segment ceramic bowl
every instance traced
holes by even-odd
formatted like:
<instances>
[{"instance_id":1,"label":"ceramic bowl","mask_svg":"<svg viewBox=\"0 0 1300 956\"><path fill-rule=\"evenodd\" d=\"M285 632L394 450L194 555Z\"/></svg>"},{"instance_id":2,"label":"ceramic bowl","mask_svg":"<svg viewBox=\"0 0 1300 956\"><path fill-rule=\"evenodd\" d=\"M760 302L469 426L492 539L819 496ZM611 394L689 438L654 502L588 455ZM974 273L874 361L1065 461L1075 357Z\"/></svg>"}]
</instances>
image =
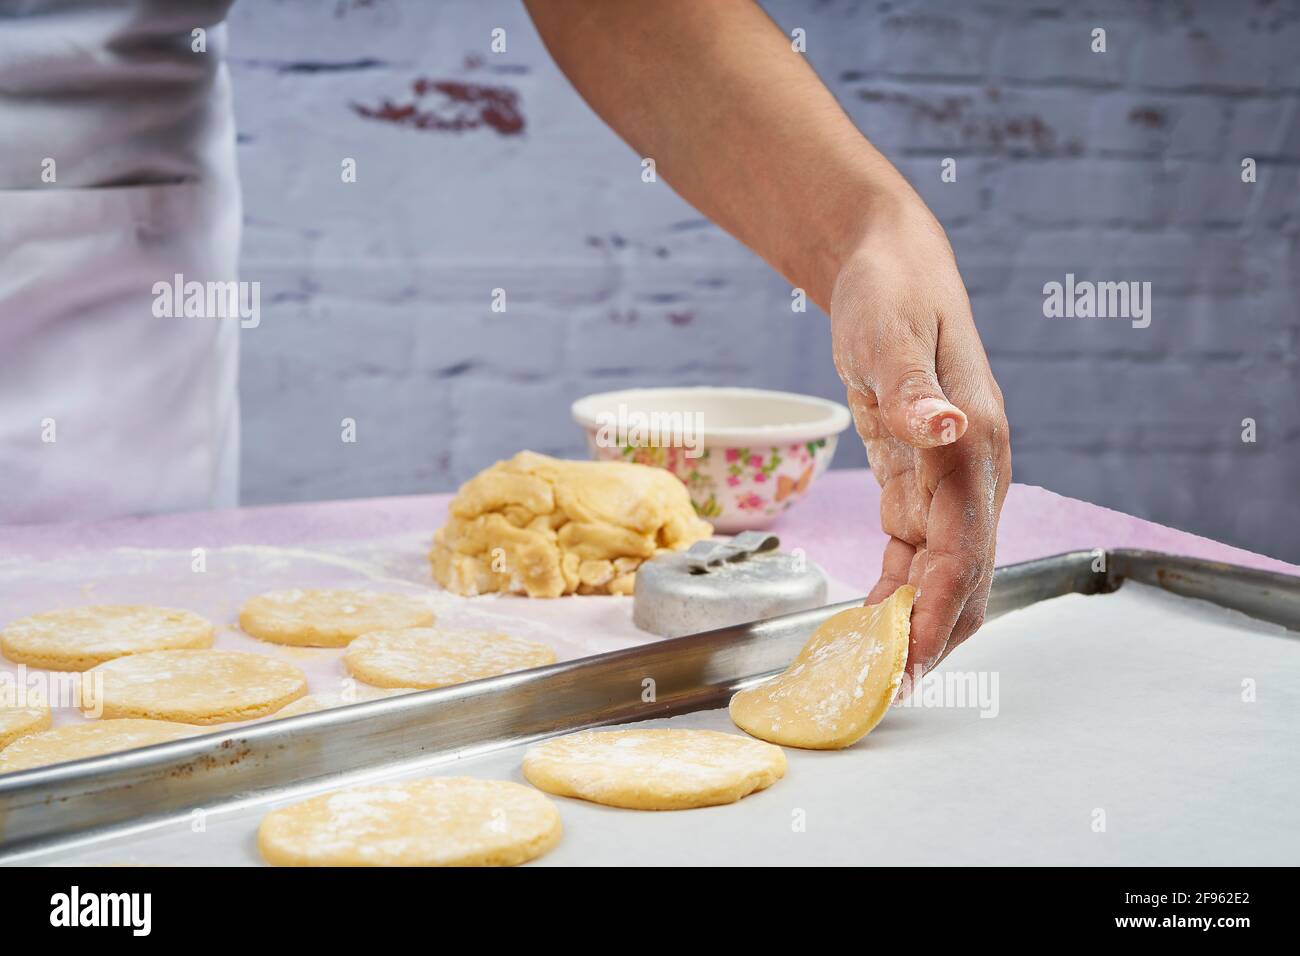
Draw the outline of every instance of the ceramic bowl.
<instances>
[{"instance_id":1,"label":"ceramic bowl","mask_svg":"<svg viewBox=\"0 0 1300 956\"><path fill-rule=\"evenodd\" d=\"M847 407L825 399L792 393L746 388L695 387L635 389L589 395L572 404L573 419L586 431L589 449L594 459L629 461L666 468L686 484L697 513L723 534L765 528L804 497L815 480L830 466L839 434L852 424Z\"/></svg>"}]
</instances>

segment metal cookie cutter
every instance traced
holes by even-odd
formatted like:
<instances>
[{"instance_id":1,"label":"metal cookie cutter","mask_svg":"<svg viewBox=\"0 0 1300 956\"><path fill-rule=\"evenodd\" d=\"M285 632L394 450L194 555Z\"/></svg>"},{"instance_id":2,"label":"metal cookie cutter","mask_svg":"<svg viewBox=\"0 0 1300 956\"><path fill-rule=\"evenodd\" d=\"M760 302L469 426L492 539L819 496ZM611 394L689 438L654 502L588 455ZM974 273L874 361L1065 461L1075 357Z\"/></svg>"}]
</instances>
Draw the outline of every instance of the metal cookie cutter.
<instances>
[{"instance_id":1,"label":"metal cookie cutter","mask_svg":"<svg viewBox=\"0 0 1300 956\"><path fill-rule=\"evenodd\" d=\"M778 551L779 539L771 534L750 531L726 540L714 539L698 542L686 551L661 555L641 565L636 573L632 619L638 628L666 637L676 637L749 622L825 605L827 598L827 580L823 571L801 554Z\"/></svg>"}]
</instances>

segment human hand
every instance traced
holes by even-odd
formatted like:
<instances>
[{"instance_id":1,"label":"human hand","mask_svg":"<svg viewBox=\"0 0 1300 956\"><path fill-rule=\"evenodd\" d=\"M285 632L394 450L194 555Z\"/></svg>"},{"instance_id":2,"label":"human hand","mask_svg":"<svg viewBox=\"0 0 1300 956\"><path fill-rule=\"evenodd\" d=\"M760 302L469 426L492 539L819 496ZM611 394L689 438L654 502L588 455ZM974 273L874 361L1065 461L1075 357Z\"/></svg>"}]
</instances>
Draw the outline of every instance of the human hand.
<instances>
[{"instance_id":1,"label":"human hand","mask_svg":"<svg viewBox=\"0 0 1300 956\"><path fill-rule=\"evenodd\" d=\"M908 678L916 682L982 625L993 574L997 523L1011 477L1009 434L1002 399L974 323L967 294L944 230L917 198L886 207L838 272L831 299L833 356L872 469L881 487L881 525L889 536L880 576L867 601L876 603L907 582L919 587L911 623Z\"/></svg>"}]
</instances>

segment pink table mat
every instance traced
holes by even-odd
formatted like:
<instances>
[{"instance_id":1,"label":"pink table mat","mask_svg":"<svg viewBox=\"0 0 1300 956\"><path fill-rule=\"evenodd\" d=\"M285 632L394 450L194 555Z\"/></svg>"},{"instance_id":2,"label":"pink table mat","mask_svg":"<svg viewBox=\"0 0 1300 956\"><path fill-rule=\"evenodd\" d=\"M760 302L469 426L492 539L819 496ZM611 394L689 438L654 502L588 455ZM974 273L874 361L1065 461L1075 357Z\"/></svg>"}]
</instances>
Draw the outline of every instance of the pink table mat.
<instances>
[{"instance_id":1,"label":"pink table mat","mask_svg":"<svg viewBox=\"0 0 1300 956\"><path fill-rule=\"evenodd\" d=\"M335 501L153 516L88 523L0 526L0 555L47 560L69 552L127 547L150 548L220 547L247 544L309 547L314 542L361 540L424 529L430 533L443 523L450 494ZM1126 547L1151 549L1298 575L1299 566L1019 483L1010 489L1001 519L997 556L998 564L1014 563L1072 550ZM801 547L834 578L867 591L877 578L886 538L878 528L879 489L867 470L840 470L828 473L811 488L809 496L772 526L786 548Z\"/></svg>"}]
</instances>

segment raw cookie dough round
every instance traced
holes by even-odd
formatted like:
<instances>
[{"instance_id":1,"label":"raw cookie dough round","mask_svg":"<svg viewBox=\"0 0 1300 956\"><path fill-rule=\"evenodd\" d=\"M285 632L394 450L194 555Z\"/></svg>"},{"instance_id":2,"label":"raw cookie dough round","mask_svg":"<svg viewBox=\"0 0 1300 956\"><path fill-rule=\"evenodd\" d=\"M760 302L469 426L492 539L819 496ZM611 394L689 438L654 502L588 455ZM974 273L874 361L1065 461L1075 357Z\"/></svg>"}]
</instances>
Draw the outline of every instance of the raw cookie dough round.
<instances>
[{"instance_id":1,"label":"raw cookie dough round","mask_svg":"<svg viewBox=\"0 0 1300 956\"><path fill-rule=\"evenodd\" d=\"M523 762L523 773L532 784L555 795L575 797L616 807L647 810L676 810L732 803L753 792L765 789L785 774L786 759L780 748L738 735L704 730L670 729L585 731L542 743L528 750Z\"/></svg>"},{"instance_id":2,"label":"raw cookie dough round","mask_svg":"<svg viewBox=\"0 0 1300 956\"><path fill-rule=\"evenodd\" d=\"M899 687L907 661L911 610L916 588L905 584L880 604L848 609L824 621L785 672L773 680L733 695L728 711L736 725L753 736L778 744L809 749L839 749L855 743L877 725L887 711Z\"/></svg>"},{"instance_id":3,"label":"raw cookie dough round","mask_svg":"<svg viewBox=\"0 0 1300 956\"><path fill-rule=\"evenodd\" d=\"M0 751L0 774L147 746L179 739L201 733L199 729L189 725L155 720L123 719L94 721L70 725L25 736Z\"/></svg>"},{"instance_id":4,"label":"raw cookie dough round","mask_svg":"<svg viewBox=\"0 0 1300 956\"><path fill-rule=\"evenodd\" d=\"M240 611L240 626L246 633L270 642L291 645L321 647L343 647L359 635L370 631L425 626L434 624L434 615L426 599L401 593L335 589L291 589L264 593L247 601Z\"/></svg>"},{"instance_id":5,"label":"raw cookie dough round","mask_svg":"<svg viewBox=\"0 0 1300 956\"><path fill-rule=\"evenodd\" d=\"M265 655L227 650L176 650L134 655L105 663L87 672L83 692L87 710L101 702L103 718L135 717L195 724L211 724L252 719L274 712L307 693L306 677L298 667ZM95 683L102 676L102 691L97 693Z\"/></svg>"},{"instance_id":6,"label":"raw cookie dough round","mask_svg":"<svg viewBox=\"0 0 1300 956\"><path fill-rule=\"evenodd\" d=\"M552 849L562 836L561 818L554 803L536 790L512 782L463 778L426 779L336 791L270 812L258 829L258 846L265 861L279 866L504 866L521 864Z\"/></svg>"},{"instance_id":7,"label":"raw cookie dough round","mask_svg":"<svg viewBox=\"0 0 1300 956\"><path fill-rule=\"evenodd\" d=\"M473 630L448 630L440 628L414 628L396 631L378 631L361 635L349 646L344 656L344 663L350 673L360 680L375 686L429 689L476 680L554 663L556 659L555 650L545 645L511 637L505 634Z\"/></svg>"},{"instance_id":8,"label":"raw cookie dough round","mask_svg":"<svg viewBox=\"0 0 1300 956\"><path fill-rule=\"evenodd\" d=\"M209 621L189 611L145 605L100 605L56 610L27 617L10 623L0 635L0 650L6 658L15 662L53 670L82 671L126 655L168 649L193 649L211 647L214 628Z\"/></svg>"},{"instance_id":9,"label":"raw cookie dough round","mask_svg":"<svg viewBox=\"0 0 1300 956\"><path fill-rule=\"evenodd\" d=\"M0 699L0 750L4 749L21 737L48 729L51 725L51 710L46 702L35 700L24 701L22 706L7 703Z\"/></svg>"}]
</instances>

